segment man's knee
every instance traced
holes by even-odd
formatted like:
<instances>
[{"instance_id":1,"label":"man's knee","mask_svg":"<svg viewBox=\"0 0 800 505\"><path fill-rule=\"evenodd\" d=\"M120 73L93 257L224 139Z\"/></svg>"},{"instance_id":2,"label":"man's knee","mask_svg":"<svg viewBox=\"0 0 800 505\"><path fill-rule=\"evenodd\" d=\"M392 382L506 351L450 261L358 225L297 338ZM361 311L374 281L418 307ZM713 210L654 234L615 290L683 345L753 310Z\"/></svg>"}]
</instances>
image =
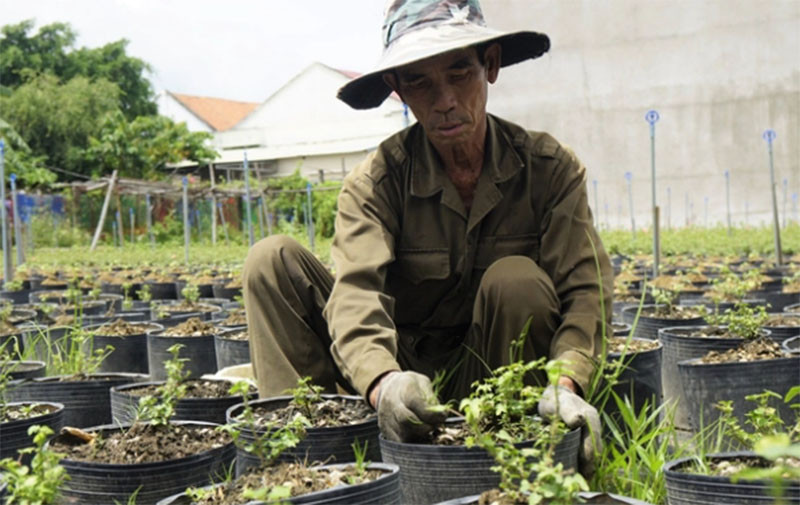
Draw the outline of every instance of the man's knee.
<instances>
[{"instance_id":1,"label":"man's knee","mask_svg":"<svg viewBox=\"0 0 800 505\"><path fill-rule=\"evenodd\" d=\"M277 271L286 270L285 258L290 257L294 252L302 249L301 245L291 237L284 235L272 235L257 242L250 248L243 269L243 279L245 286L258 287L268 280L273 280Z\"/></svg>"},{"instance_id":2,"label":"man's knee","mask_svg":"<svg viewBox=\"0 0 800 505\"><path fill-rule=\"evenodd\" d=\"M509 256L500 259L491 264L481 279L480 288L484 295L498 303L517 304L522 303L529 306L531 301L538 305L558 310L558 300L552 280L532 259L524 256Z\"/></svg>"}]
</instances>

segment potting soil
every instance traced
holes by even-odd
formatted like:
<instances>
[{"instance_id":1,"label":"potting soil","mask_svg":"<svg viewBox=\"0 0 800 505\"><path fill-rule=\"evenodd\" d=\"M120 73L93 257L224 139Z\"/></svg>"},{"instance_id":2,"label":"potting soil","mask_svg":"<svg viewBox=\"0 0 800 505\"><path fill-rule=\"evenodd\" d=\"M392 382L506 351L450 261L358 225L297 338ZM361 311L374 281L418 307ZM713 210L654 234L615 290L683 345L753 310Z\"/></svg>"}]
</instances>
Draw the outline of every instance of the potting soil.
<instances>
[{"instance_id":1,"label":"potting soil","mask_svg":"<svg viewBox=\"0 0 800 505\"><path fill-rule=\"evenodd\" d=\"M716 363L745 362L783 358L789 356L781 349L780 344L767 338L757 338L759 339L749 341L735 348L724 351L711 351L704 356L700 361L706 364Z\"/></svg>"}]
</instances>

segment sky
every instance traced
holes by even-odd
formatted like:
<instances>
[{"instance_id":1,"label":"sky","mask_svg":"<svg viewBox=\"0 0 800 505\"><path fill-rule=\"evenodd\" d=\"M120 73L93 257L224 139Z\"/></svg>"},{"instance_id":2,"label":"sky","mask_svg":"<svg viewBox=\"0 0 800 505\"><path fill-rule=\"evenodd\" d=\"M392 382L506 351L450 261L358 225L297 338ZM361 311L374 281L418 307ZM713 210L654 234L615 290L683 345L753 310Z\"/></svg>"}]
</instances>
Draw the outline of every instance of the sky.
<instances>
[{"instance_id":1,"label":"sky","mask_svg":"<svg viewBox=\"0 0 800 505\"><path fill-rule=\"evenodd\" d=\"M380 31L384 0L21 0L0 0L0 26L34 18L37 27L57 21L69 23L78 33L76 47L95 47L124 38L129 40L128 54L140 58L152 66L151 82L156 90L245 101L260 102L313 62L318 61L335 68L360 72L368 71L381 55Z\"/></svg>"}]
</instances>

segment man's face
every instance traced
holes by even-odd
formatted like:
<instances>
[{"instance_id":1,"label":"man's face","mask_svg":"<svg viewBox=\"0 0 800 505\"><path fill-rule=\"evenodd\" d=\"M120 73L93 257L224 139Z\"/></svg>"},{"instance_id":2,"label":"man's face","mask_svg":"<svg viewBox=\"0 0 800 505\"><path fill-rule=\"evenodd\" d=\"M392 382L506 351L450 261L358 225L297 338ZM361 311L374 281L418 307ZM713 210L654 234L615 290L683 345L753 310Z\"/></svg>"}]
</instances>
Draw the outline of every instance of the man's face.
<instances>
[{"instance_id":1,"label":"man's face","mask_svg":"<svg viewBox=\"0 0 800 505\"><path fill-rule=\"evenodd\" d=\"M438 148L451 148L461 144L482 143L485 136L487 92L488 84L496 80L499 67L499 45L488 47L484 55L484 64L480 63L475 47L452 51L398 68L394 73L385 75L386 82L395 89L412 111L433 144Z\"/></svg>"}]
</instances>

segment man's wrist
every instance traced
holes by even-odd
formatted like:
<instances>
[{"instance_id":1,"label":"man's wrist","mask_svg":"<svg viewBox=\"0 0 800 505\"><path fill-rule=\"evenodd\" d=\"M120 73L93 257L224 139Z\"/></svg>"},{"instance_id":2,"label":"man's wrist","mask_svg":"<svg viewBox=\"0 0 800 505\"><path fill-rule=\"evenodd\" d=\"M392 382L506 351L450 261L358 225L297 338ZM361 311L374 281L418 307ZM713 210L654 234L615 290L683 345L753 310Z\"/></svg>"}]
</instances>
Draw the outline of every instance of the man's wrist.
<instances>
[{"instance_id":1,"label":"man's wrist","mask_svg":"<svg viewBox=\"0 0 800 505\"><path fill-rule=\"evenodd\" d=\"M567 376L561 376L558 380L558 385L566 387L574 393L578 394L578 387L574 380Z\"/></svg>"},{"instance_id":2,"label":"man's wrist","mask_svg":"<svg viewBox=\"0 0 800 505\"><path fill-rule=\"evenodd\" d=\"M378 400L380 396L380 389L382 384L388 377L394 373L399 372L396 370L390 370L378 376L373 383L368 392L367 397L368 402L373 408L377 410L378 404Z\"/></svg>"}]
</instances>

